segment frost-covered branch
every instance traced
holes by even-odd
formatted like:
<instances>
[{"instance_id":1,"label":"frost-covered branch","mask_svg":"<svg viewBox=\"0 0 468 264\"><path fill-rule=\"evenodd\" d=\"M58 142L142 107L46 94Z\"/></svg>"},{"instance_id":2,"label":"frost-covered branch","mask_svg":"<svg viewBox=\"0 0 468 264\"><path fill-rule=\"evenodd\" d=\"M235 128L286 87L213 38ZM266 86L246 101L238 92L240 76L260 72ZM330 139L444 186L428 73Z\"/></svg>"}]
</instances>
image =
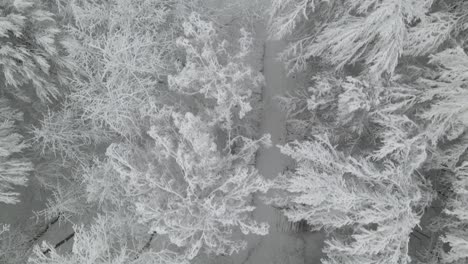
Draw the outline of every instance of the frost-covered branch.
<instances>
[{"instance_id":1,"label":"frost-covered branch","mask_svg":"<svg viewBox=\"0 0 468 264\"><path fill-rule=\"evenodd\" d=\"M0 116L0 202L12 204L19 202L19 193L15 191L15 188L19 186L26 186L29 174L33 169L33 165L30 160L21 157L20 153L30 146L23 141L23 136L17 133L15 122L22 120L22 114L10 107L5 99L0 99L0 110L2 114Z\"/></svg>"}]
</instances>

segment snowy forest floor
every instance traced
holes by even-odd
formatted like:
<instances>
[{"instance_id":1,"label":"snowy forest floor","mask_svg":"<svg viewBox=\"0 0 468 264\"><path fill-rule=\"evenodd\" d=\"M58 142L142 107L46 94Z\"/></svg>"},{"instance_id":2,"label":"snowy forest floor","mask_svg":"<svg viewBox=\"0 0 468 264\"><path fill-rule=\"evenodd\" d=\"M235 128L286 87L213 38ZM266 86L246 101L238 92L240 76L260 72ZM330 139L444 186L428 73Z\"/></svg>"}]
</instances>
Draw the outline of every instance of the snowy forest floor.
<instances>
[{"instance_id":1,"label":"snowy forest floor","mask_svg":"<svg viewBox=\"0 0 468 264\"><path fill-rule=\"evenodd\" d=\"M287 77L282 63L276 60L277 53L283 49L286 44L282 41L265 41L264 72L266 80L266 85L263 91L263 101L264 107L260 129L261 133L269 133L271 136L273 147L259 151L257 161L257 168L264 177L272 179L285 170L290 161L287 157L281 154L279 149L276 145L285 143L286 133L286 122L284 113L281 112L276 102L275 97L280 95L293 88L295 84L294 79ZM257 240L255 244L249 241L252 247L248 251L247 259L243 263L261 264L264 263L288 263L292 264L307 263L320 263L321 253L321 242L323 239L321 234L308 232L295 233L284 226L289 224L281 212L265 204L257 198L255 201L257 208L254 214L257 221L267 221L270 225L270 234Z\"/></svg>"}]
</instances>

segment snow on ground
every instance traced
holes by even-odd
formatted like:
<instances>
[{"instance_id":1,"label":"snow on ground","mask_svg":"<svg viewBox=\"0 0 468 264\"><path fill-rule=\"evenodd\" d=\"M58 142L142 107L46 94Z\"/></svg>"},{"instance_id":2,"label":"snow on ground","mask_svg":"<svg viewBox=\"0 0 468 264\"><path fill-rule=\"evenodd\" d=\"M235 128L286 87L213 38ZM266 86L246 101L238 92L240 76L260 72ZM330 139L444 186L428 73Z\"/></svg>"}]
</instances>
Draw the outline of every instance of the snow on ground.
<instances>
[{"instance_id":1,"label":"snow on ground","mask_svg":"<svg viewBox=\"0 0 468 264\"><path fill-rule=\"evenodd\" d=\"M23 234L29 237L36 235L37 231L42 229L44 226L42 219L38 219L34 213L43 209L46 207L46 199L50 194L44 191L34 179L30 179L27 187L18 187L14 190L20 193L20 202L16 205L0 203L0 224L7 224L16 229L17 230L21 230Z\"/></svg>"},{"instance_id":2,"label":"snow on ground","mask_svg":"<svg viewBox=\"0 0 468 264\"><path fill-rule=\"evenodd\" d=\"M31 180L27 187L18 187L14 190L20 193L20 202L14 205L8 204L0 203L0 223L15 224L21 224L26 221L34 219L34 215L33 210L42 210L45 206L45 196L38 187L31 183Z\"/></svg>"},{"instance_id":3,"label":"snow on ground","mask_svg":"<svg viewBox=\"0 0 468 264\"><path fill-rule=\"evenodd\" d=\"M323 243L323 235L319 233L294 233L283 226L288 223L281 212L263 203L259 198L255 196L254 201L257 208L254 212L254 218L260 222L268 222L270 226L270 233L264 237L256 236L247 236L248 246L246 250L231 256L214 258L209 263L238 264L318 264L322 255L321 250ZM258 154L256 166L261 174L268 179L273 179L284 170L290 161L287 157L281 154L277 145L285 144L286 132L286 122L285 115L280 109L276 102L275 97L294 89L296 84L295 79L288 77L282 63L277 60L277 55L287 44L283 41L266 41L265 25L259 23L256 27L257 35L264 44L265 49L263 59L263 71L266 81L262 94L263 102L263 111L260 126L260 134L271 134L273 147L261 149Z\"/></svg>"}]
</instances>

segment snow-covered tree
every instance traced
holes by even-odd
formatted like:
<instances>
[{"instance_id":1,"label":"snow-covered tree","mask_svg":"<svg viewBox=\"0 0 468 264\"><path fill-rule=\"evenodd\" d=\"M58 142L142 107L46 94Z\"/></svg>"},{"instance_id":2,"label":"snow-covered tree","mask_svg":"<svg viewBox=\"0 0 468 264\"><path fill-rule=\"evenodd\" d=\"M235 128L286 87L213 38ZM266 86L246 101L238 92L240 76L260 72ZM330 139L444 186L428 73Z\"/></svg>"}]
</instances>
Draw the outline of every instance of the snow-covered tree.
<instances>
[{"instance_id":1,"label":"snow-covered tree","mask_svg":"<svg viewBox=\"0 0 468 264\"><path fill-rule=\"evenodd\" d=\"M158 1L141 0L132 2L124 1L59 1L63 22L68 22L67 33L76 39L72 44L69 55L77 65L77 76L70 82L69 93L59 106L49 109L40 121L32 130L32 140L35 150L41 154L36 174L44 186L53 190L58 198L75 193L85 187L79 185L83 171L93 165L95 160L104 157L106 147L113 141L141 141L149 128L148 113L156 106L166 102L177 102L176 96L167 89L166 75L175 69L175 28L180 27L177 6L164 0ZM68 210L76 207L80 200L67 199L67 204L63 204L59 201L52 201L49 209L41 213L45 216L55 215L59 208Z\"/></svg>"},{"instance_id":2,"label":"snow-covered tree","mask_svg":"<svg viewBox=\"0 0 468 264\"><path fill-rule=\"evenodd\" d=\"M282 152L292 157L296 164L276 181L280 192L270 201L282 208L286 216L293 222L305 220L316 230L324 229L328 235L324 251L327 255L324 263L410 263L409 245L410 235L419 223L424 210L430 203L433 197L429 182L419 171L424 167L431 144L425 129L421 127L420 118L412 111L403 111L423 102L411 102L411 91L417 99L421 91L407 87L396 82L387 87L372 85L359 78L348 77L343 80L325 74L314 79L310 88L301 92L301 96L289 97L296 104L291 106L284 105L288 98L280 99L286 110L291 110L294 119L298 120L307 126L299 137L300 141L295 141L281 147ZM408 91L408 96L401 91Z\"/></svg>"},{"instance_id":3,"label":"snow-covered tree","mask_svg":"<svg viewBox=\"0 0 468 264\"><path fill-rule=\"evenodd\" d=\"M65 56L66 49L69 43L55 21L53 14L45 9L41 1L25 0L5 0L0 3L1 10L0 14L1 18L0 33L1 38L0 63L5 84L3 91L7 92L20 99L28 101L37 97L44 102L51 102L62 94L61 86L67 82L67 78L70 74L71 65Z\"/></svg>"},{"instance_id":4,"label":"snow-covered tree","mask_svg":"<svg viewBox=\"0 0 468 264\"><path fill-rule=\"evenodd\" d=\"M70 1L62 6L64 17L71 21L67 32L76 39L69 55L77 65L79 75L70 84L70 92L58 113L50 112L35 132L36 141L53 152L66 153L69 158L78 158L70 152L82 152L87 147L117 138L125 138L135 140L143 136L148 127L144 111L152 105L178 100L173 94L167 90L167 74L175 71L177 64L175 39L178 35L183 13L178 8L178 3L169 3L164 0L156 1L142 0L129 2L121 0L103 3L99 1Z\"/></svg>"},{"instance_id":5,"label":"snow-covered tree","mask_svg":"<svg viewBox=\"0 0 468 264\"><path fill-rule=\"evenodd\" d=\"M251 166L246 165L251 161L260 143L240 137L232 140L239 141L241 148L234 154L219 150L215 140L214 127L206 126L207 122L189 112L184 115L173 113L169 110L148 133L155 142L145 149L140 149L124 144L112 144L107 151L107 160L90 172L90 176L86 178L90 199L100 202L101 206L119 208L137 216L139 222L149 227L149 232L167 236L170 242L184 249L188 259L195 257L200 250L217 254L231 254L245 246L245 242L233 240L232 233L235 228L245 233L266 234L267 225L255 223L248 214L255 208L249 205L251 193L268 191L269 184L259 176L258 172Z\"/></svg>"},{"instance_id":6,"label":"snow-covered tree","mask_svg":"<svg viewBox=\"0 0 468 264\"><path fill-rule=\"evenodd\" d=\"M138 140L145 136L152 109L166 104L177 105L184 110L196 108L205 111L201 105L211 106L224 115L219 115L219 122L226 122L228 127L232 126L232 120L241 118L251 109L250 98L253 91L259 90L263 78L249 66L245 62L252 45L252 38L248 32L242 31L243 36L239 41L240 47L233 51L226 41L221 41L213 23L202 21L199 15L187 13L185 4L176 2L170 5L164 1L139 0L128 6L128 1L114 1L106 5L91 1L73 1L65 8L75 22L69 32L84 44L76 46L70 54L77 62L83 76L74 80L71 92L59 113L50 112L34 132L35 140L42 150L63 154L69 158L81 160L88 159L84 153L89 146L111 141L115 138ZM136 21L134 17L141 17L145 22Z\"/></svg>"},{"instance_id":7,"label":"snow-covered tree","mask_svg":"<svg viewBox=\"0 0 468 264\"><path fill-rule=\"evenodd\" d=\"M140 252L141 248L136 247L131 241L131 234L119 220L103 216L98 216L93 224L86 226L74 226L74 241L72 251L66 254L61 254L51 245L44 242L41 247L35 246L33 254L30 258L28 263L37 264L67 264L90 263L141 264L151 263L172 264L178 263L183 264L188 262L175 252L170 251L170 249L163 249L157 252L153 251Z\"/></svg>"},{"instance_id":8,"label":"snow-covered tree","mask_svg":"<svg viewBox=\"0 0 468 264\"><path fill-rule=\"evenodd\" d=\"M432 88L425 90L420 100L424 102L431 102L430 108L418 115L423 119L429 122L428 136L433 144L435 144L442 140L452 141L462 135L468 125L468 108L465 103L468 96L468 91L466 88L466 71L468 68L468 57L464 51L459 47L451 49L447 49L431 57L430 63L444 69L436 79L421 79L422 84Z\"/></svg>"},{"instance_id":9,"label":"snow-covered tree","mask_svg":"<svg viewBox=\"0 0 468 264\"><path fill-rule=\"evenodd\" d=\"M215 110L220 120L217 122L226 122L225 126L230 129L233 125L233 114L240 120L253 108L250 104L252 93L259 90L263 82L263 77L259 72L255 72L246 62L246 58L251 52L253 39L248 31L241 29L242 36L239 40L240 48L234 55L231 48L226 40L221 41L217 34L213 23L202 20L198 14L192 13L189 18L183 25L185 37L178 39L177 43L185 50L186 55L183 69L174 76L169 76L169 87L182 94L192 96L201 95L204 104L215 105Z\"/></svg>"},{"instance_id":10,"label":"snow-covered tree","mask_svg":"<svg viewBox=\"0 0 468 264\"><path fill-rule=\"evenodd\" d=\"M60 111L49 111L43 114L42 120L40 120L40 125L33 127L32 132L32 140L34 148L45 157L50 156L55 159L59 158L65 161L72 161L80 164L84 164L92 158L91 152L93 146L107 143L113 136L106 131L95 126L91 123L81 119L82 117L70 103L66 102ZM48 163L54 163L49 158Z\"/></svg>"},{"instance_id":11,"label":"snow-covered tree","mask_svg":"<svg viewBox=\"0 0 468 264\"><path fill-rule=\"evenodd\" d=\"M285 173L278 181L278 186L286 191L271 201L283 208L286 216L292 221L306 220L314 230L324 229L330 234L323 252L328 256L323 263L410 263L408 252L409 235L418 223L424 209L430 201L426 182L415 174L415 170L425 159L426 153L417 146L407 155L408 159L401 164L388 159L380 163L364 158L348 156L336 150L328 138L317 136L314 141L294 142L282 147L282 152L295 160L298 166L292 171Z\"/></svg>"},{"instance_id":12,"label":"snow-covered tree","mask_svg":"<svg viewBox=\"0 0 468 264\"><path fill-rule=\"evenodd\" d=\"M59 109L50 111L39 126L33 130L36 144L47 158L55 156L72 168L72 172L57 182L58 187L48 209L39 212L41 216L66 215L93 207L100 213L121 220L120 229L139 230L131 235L135 241L151 237L158 241L149 246L148 254L159 254L159 242L165 245L176 263L195 258L199 253L232 254L246 245L234 232L266 234L268 225L253 221L251 199L254 193L267 191L271 184L260 176L252 164L256 150L269 142L268 137L250 138L235 128L251 109L250 103L252 91L260 87L263 78L246 63L253 38L244 29L238 47L221 40L213 23L204 21L200 15L190 12L189 3L184 1L146 0L128 1L118 0L108 2L96 1L71 1L61 6L72 22L69 32L81 42L69 55L78 62L80 74L71 84L70 93ZM64 263L84 261L91 256L101 256L106 261L132 263L131 255L140 261L145 258L133 252L138 246L125 247L125 238L117 236L104 236L115 231L102 231L97 219L93 224L76 229L76 242L83 233L86 237L103 237L106 249L101 251L83 247L69 254L62 254L49 247L49 256L42 256L36 251L35 263ZM102 256L108 249L113 254ZM81 201L84 205L76 207Z\"/></svg>"},{"instance_id":13,"label":"snow-covered tree","mask_svg":"<svg viewBox=\"0 0 468 264\"><path fill-rule=\"evenodd\" d=\"M282 177L279 186L292 194L291 198L274 201L286 208L286 215L295 221L311 217L310 224L317 226L317 210L322 206L335 212L343 200L333 201L330 197L316 202L316 193L323 193L316 188L334 188L324 193L337 193L350 186L348 182L355 172L344 173L342 182L321 184L321 175L325 174L323 181L330 181L330 161L334 159L323 152L317 153L323 147L322 138L315 135L329 135L328 150L352 161L345 163L358 164L359 168L376 175L390 168L403 172L401 179L391 182L400 186L387 194L396 195L395 190L415 189L406 193L419 193L423 195L416 201L417 207L410 206L408 210L413 213L405 232L400 238L407 246L409 233L419 222L424 207L429 206L431 189L426 181L434 182L433 189L440 194L436 198L445 208L431 227L433 239L439 237L434 249L429 249L433 257L425 256L425 261L449 263L463 263L466 258L466 218L464 212L465 204L466 152L468 148L466 94L467 54L460 46L454 46L429 56L428 64L408 64L397 68L396 75L383 87L368 84L362 80L348 77L345 81L335 77L320 77L313 81L311 87L299 96L280 99L286 110L291 110L295 118L307 125L300 138L313 140L288 145L282 149L297 161L297 168ZM343 241L342 233L333 231L326 250L331 262L334 258L339 263L347 263L350 259L341 256L364 238ZM380 181L369 188L357 191L357 195L366 195L365 190L373 190L385 182ZM347 225L343 232L362 232L361 227ZM373 229L365 232L368 239L375 235L376 225L371 225ZM353 213L359 213L355 206L348 210ZM398 200L414 201L407 196ZM371 212L378 207L373 205L368 207ZM301 114L294 114L295 109L300 109ZM288 100L295 105L284 105ZM310 180L310 185L299 184ZM395 229L399 230L404 224L399 224ZM391 197L384 197L385 201L391 201ZM352 199L348 198L343 201L351 203ZM318 225L326 230L331 228ZM327 157L319 162L319 157ZM359 263L369 260L359 259ZM353 186L352 191L358 190Z\"/></svg>"},{"instance_id":14,"label":"snow-covered tree","mask_svg":"<svg viewBox=\"0 0 468 264\"><path fill-rule=\"evenodd\" d=\"M143 117L139 111L147 105L158 96L164 97L165 82L164 77L173 67L173 41L174 27L178 26L177 22L171 26L167 26L170 21L175 19L173 7L166 5L165 1L136 1L129 6L127 1L115 1L109 5L101 5L84 3L73 7L74 16L79 22L73 34L86 45L76 55L78 61L82 63L86 72L92 79L77 83L77 88L71 99L82 112L82 116L86 117L95 127L108 128L110 133L129 138L140 136ZM135 16L145 20L136 22ZM94 24L105 28L89 27Z\"/></svg>"},{"instance_id":15,"label":"snow-covered tree","mask_svg":"<svg viewBox=\"0 0 468 264\"><path fill-rule=\"evenodd\" d=\"M28 176L33 167L32 163L27 158L23 158L21 154L22 151L29 147L28 144L23 141L23 136L18 133L15 123L22 120L22 113L10 107L5 99L0 99L0 183L0 202L7 203L17 203L19 200L19 193L14 191L16 186L24 186L27 184Z\"/></svg>"},{"instance_id":16,"label":"snow-covered tree","mask_svg":"<svg viewBox=\"0 0 468 264\"><path fill-rule=\"evenodd\" d=\"M444 212L446 219L442 222L446 225L441 228L444 232L440 239L444 243L448 243L449 248L448 252L442 251L441 256L443 263L463 263L468 257L468 231L467 227L468 221L468 215L466 211L468 204L468 197L467 193L468 185L468 172L467 168L468 164L465 160L463 163L456 167L454 171L454 178L452 184L453 193L447 202Z\"/></svg>"},{"instance_id":17,"label":"snow-covered tree","mask_svg":"<svg viewBox=\"0 0 468 264\"><path fill-rule=\"evenodd\" d=\"M401 56L417 56L426 55L437 50L439 46L447 40L465 30L465 22L466 5L459 1L441 1L425 0L421 1L401 0L385 0L381 1L369 0L344 1L326 0L278 0L273 2L270 12L270 35L275 38L282 38L293 34L292 40L281 56L292 72L306 68L308 59L315 57L320 57L326 62L340 69L347 65L353 65L357 63L363 63L367 66L364 72L369 74L373 78L378 78L383 74L389 75L393 74Z\"/></svg>"},{"instance_id":18,"label":"snow-covered tree","mask_svg":"<svg viewBox=\"0 0 468 264\"><path fill-rule=\"evenodd\" d=\"M371 85L365 81L348 76L344 79L340 79L334 76L327 74L323 74L313 78L308 88L292 92L292 93L276 98L280 106L287 114L287 124L288 132L293 136L292 140L297 139L301 140L309 138L311 135L322 134L326 134L335 142L345 146L355 145L360 139L363 134L369 136L368 124L370 119L370 112L376 109L378 101L377 96L381 88Z\"/></svg>"},{"instance_id":19,"label":"snow-covered tree","mask_svg":"<svg viewBox=\"0 0 468 264\"><path fill-rule=\"evenodd\" d=\"M466 71L468 70L468 56L461 47L450 48L431 56L429 63L435 66L436 75L429 75L418 80L421 87L417 94L415 102L427 106L419 108L416 115L425 122L426 126L425 134L433 149L431 158L426 165L427 169L438 170L442 181L446 182L447 188L440 198L443 202L445 208L434 225L434 231L441 233L440 239L442 243L438 243L435 250L443 263L463 263L468 256L466 252L468 243L468 239L466 227L468 222L466 213L467 199L466 191L467 187L466 151L468 147L467 133L468 123L468 109L465 102L468 100ZM448 245L448 249L443 247L444 243Z\"/></svg>"},{"instance_id":20,"label":"snow-covered tree","mask_svg":"<svg viewBox=\"0 0 468 264\"><path fill-rule=\"evenodd\" d=\"M330 231L326 249L328 263L408 263L409 234L418 223L424 208L429 205L433 190L441 194L435 199L447 207L434 225L433 239L442 234L433 252L438 252L431 261L448 263L465 261L466 239L464 232L466 221L461 213L465 205L462 191L467 144L466 71L467 2L458 0L424 1L389 0L328 1L314 0L274 1L270 9L270 36L274 38L288 38L291 42L280 56L291 72L305 69L313 59L315 76L310 83L310 87L279 98L280 105L288 114L288 128L293 138L301 140L282 147L283 152L293 157L297 166L282 176L277 186L290 194L290 198L277 197L273 201L285 208L286 215L293 221L306 220L316 227ZM320 219L320 209L331 215L341 212L352 214L350 222L356 221L361 211L354 201L365 201L366 192L374 193L380 187L390 191L377 191L373 201L390 201L402 191L399 201L406 201L403 211L410 214L384 224L377 220L371 224L340 225L331 219ZM363 177L353 180L362 170L373 175L401 175L386 187L386 182L379 181L363 188ZM369 205L364 212L374 215L384 211L376 205ZM391 230L398 230L398 238L389 233L384 236L380 231L387 227ZM331 74L326 65L331 65L343 72ZM340 166L353 169L338 173L333 169ZM340 193L343 200L330 198L335 193ZM439 190L441 181L449 189ZM331 182L335 174L341 175L336 182ZM343 164L337 162L333 155L340 157ZM434 183L432 192L429 181ZM394 212L387 215L400 216ZM360 77L349 78L349 74ZM342 204L351 206L343 209ZM353 200L354 195L361 197Z\"/></svg>"}]
</instances>

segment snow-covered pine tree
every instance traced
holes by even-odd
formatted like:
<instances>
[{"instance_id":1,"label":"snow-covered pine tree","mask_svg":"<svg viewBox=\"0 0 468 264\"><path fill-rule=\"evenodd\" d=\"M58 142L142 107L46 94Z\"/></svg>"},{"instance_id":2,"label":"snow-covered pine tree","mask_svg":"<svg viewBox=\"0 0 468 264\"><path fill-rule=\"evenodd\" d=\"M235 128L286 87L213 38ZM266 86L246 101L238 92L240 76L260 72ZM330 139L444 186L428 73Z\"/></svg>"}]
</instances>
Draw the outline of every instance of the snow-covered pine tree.
<instances>
[{"instance_id":1,"label":"snow-covered pine tree","mask_svg":"<svg viewBox=\"0 0 468 264\"><path fill-rule=\"evenodd\" d=\"M37 98L44 102L50 102L62 95L61 86L67 82L67 78L70 74L71 65L65 56L68 41L56 23L53 14L44 8L41 1L25 0L5 0L0 2L1 12L0 35L1 39L0 60L3 81L6 85L2 90L21 100L31 101Z\"/></svg>"},{"instance_id":2,"label":"snow-covered pine tree","mask_svg":"<svg viewBox=\"0 0 468 264\"><path fill-rule=\"evenodd\" d=\"M422 78L420 81L421 85L428 87L421 95L419 99L422 102L430 103L430 107L426 110L421 110L419 117L429 123L428 125L427 136L435 146L440 141L451 141L461 136L468 125L468 107L465 102L468 97L468 91L465 86L467 81L466 70L468 70L468 57L461 47L456 47L445 50L430 57L430 63L436 66L440 69L439 76L434 79Z\"/></svg>"},{"instance_id":3,"label":"snow-covered pine tree","mask_svg":"<svg viewBox=\"0 0 468 264\"><path fill-rule=\"evenodd\" d=\"M271 11L271 36L277 38L290 37L291 43L281 56L291 71L304 69L311 58L318 57L340 69L349 65L362 64L361 78L355 79L338 75L314 78L311 87L281 98L280 103L290 116L290 128L297 132L295 136L304 142L287 144L282 150L296 160L297 167L283 176L278 186L292 195L290 199L278 197L275 202L285 207L286 215L296 221L308 218L313 225L333 230L326 249L329 263L380 263L373 254L388 256L383 263L407 262L410 254L405 251L393 251L395 259L388 257L389 249L408 249L409 235L419 221L424 208L429 205L431 198L429 178L440 195L438 200L447 206L437 223L435 232L442 235L433 252L437 252L434 262L457 263L465 260L466 238L465 234L466 219L461 210L465 206L464 181L464 165L468 140L466 129L466 57L467 3L459 0L425 1L384 0L380 1L297 1L274 1ZM389 187L388 192L398 196L398 191L419 193L420 197L415 199L407 195L399 198L408 201L406 211L412 214L406 223L391 228L405 230L397 240L402 247L392 246L387 239L376 239L386 245L379 248L379 243L363 246L364 241L374 241L379 235L379 230L403 219L394 220L387 224L351 225L338 229L323 225L315 210L325 209L329 212L340 212L342 204L354 206L352 198L343 199L317 198L316 182L330 193L340 193L366 196L366 191L372 192L385 182L374 183L363 191L351 185L361 182L351 179L362 170L377 175L392 168L403 172L400 179L391 181L399 188ZM321 184L332 179L337 163L342 166L355 164L359 169L343 173L340 182ZM348 161L340 164L324 151L318 153L324 142L327 150ZM383 210L372 211L379 206L371 205L364 212L374 215ZM443 182L449 190L439 190L438 182ZM355 205L349 213L360 214ZM398 63L401 56L406 56L404 65ZM395 76L382 82L382 76ZM328 135L329 141L324 140L322 134ZM440 179L433 179L433 175L441 175ZM363 78L370 80L370 84L364 83ZM399 173L389 172L394 178ZM377 196L371 199L377 201L382 197ZM356 201L366 201L360 196ZM416 188L409 192L404 188ZM300 184L309 181L309 185Z\"/></svg>"},{"instance_id":4,"label":"snow-covered pine tree","mask_svg":"<svg viewBox=\"0 0 468 264\"><path fill-rule=\"evenodd\" d=\"M440 230L436 230L443 232L440 238L441 242L439 245L441 247L436 249L439 253L443 263L464 263L468 258L468 216L466 209L468 206L468 162L465 160L451 172L453 173L451 184L451 193L447 193L449 196L443 212L443 217L439 224ZM443 243L445 243L449 246L449 250L443 250Z\"/></svg>"},{"instance_id":5,"label":"snow-covered pine tree","mask_svg":"<svg viewBox=\"0 0 468 264\"><path fill-rule=\"evenodd\" d=\"M303 140L308 138L312 135L322 134L326 134L335 142L345 146L351 146L357 144L361 137L361 133L368 135L367 123L369 122L369 112L376 107L378 94L381 89L375 86L371 86L366 82L349 76L344 79L340 79L327 73L325 73L313 78L309 84L310 86L293 92L287 95L277 98L281 107L287 114L287 129L291 139Z\"/></svg>"},{"instance_id":6,"label":"snow-covered pine tree","mask_svg":"<svg viewBox=\"0 0 468 264\"><path fill-rule=\"evenodd\" d=\"M281 148L283 153L292 157L297 163L296 169L283 175L278 182L279 186L286 191L275 198L273 202L283 208L286 216L292 221L306 220L314 230L325 229L329 235L324 250L327 256L323 263L411 263L408 253L409 235L418 223L424 209L430 201L430 195L425 181L416 175L414 170L424 161L425 152L420 150L420 146L413 144L414 148L405 157L415 157L416 161L411 158L407 162L400 164L388 159L380 163L375 163L368 159L348 156L336 150L327 137L316 137L315 141L294 142Z\"/></svg>"},{"instance_id":7,"label":"snow-covered pine tree","mask_svg":"<svg viewBox=\"0 0 468 264\"><path fill-rule=\"evenodd\" d=\"M32 171L33 167L32 163L27 158L23 158L21 154L22 151L30 146L23 141L23 136L19 134L16 128L16 123L22 120L22 113L12 108L5 99L0 99L0 202L13 204L19 202L19 193L14 191L16 186L25 186L27 183L29 173Z\"/></svg>"},{"instance_id":8,"label":"snow-covered pine tree","mask_svg":"<svg viewBox=\"0 0 468 264\"><path fill-rule=\"evenodd\" d=\"M301 137L301 141L295 141L282 147L281 151L295 160L296 166L278 179L277 187L287 193L281 192L270 201L284 209L285 215L292 221L306 220L315 230L324 229L328 234L324 251L327 255L324 263L410 263L409 247L410 235L418 224L426 206L431 202L432 196L429 182L417 172L426 160L428 143L426 136L412 119L404 114L390 111L385 96L387 92L384 88L371 85L359 79L349 77L344 80L323 76L317 78L300 103L306 107L304 121L309 123L309 127Z\"/></svg>"},{"instance_id":9,"label":"snow-covered pine tree","mask_svg":"<svg viewBox=\"0 0 468 264\"><path fill-rule=\"evenodd\" d=\"M270 12L270 35L275 38L282 38L292 35L290 44L280 56L292 72L306 68L308 59L315 57L320 57L326 62L340 69L347 65L363 63L367 66L364 73L369 73L371 77L379 78L383 74L392 75L401 56L419 56L428 54L435 51L440 45L453 36L464 30L465 24L466 5L461 1L441 1L425 0L421 1L401 0L385 0L381 1L371 0L342 1L328 0L278 0L273 2Z\"/></svg>"},{"instance_id":10,"label":"snow-covered pine tree","mask_svg":"<svg viewBox=\"0 0 468 264\"><path fill-rule=\"evenodd\" d=\"M333 148L345 152L344 156L354 160L358 156L366 156L366 162L372 161L373 165L380 169L392 164L398 168L406 171L406 184L414 185L415 179L421 187L415 189L424 194L417 211L429 204L425 181L429 179L435 183L443 181L448 189L434 189L440 193L438 199L447 207L433 226L436 233L441 234L440 241L432 251L436 253L433 260L437 262L442 260L447 263L462 261L467 257L463 253L467 242L465 234L466 219L463 210L466 200L464 188L466 150L468 150L466 92L466 73L468 69L468 57L462 47L453 47L430 56L431 67L423 67L419 65L409 65L397 70L397 74L386 87L372 87L364 82L349 77L345 82L327 78L318 79L297 104L307 107L304 121L309 123L309 129L303 133L301 140L319 134L329 134ZM317 205L305 206L305 201L313 201L309 193L316 194L318 190L310 191L298 183L310 177L311 185L315 186L319 178L309 176L324 173L319 165L311 165L304 170L305 164L312 164L310 156L298 158L299 167L295 172L287 174L287 181L282 181L281 186L289 188L296 200L285 200L281 202L287 208L294 208L286 211L287 215L297 213L295 220L308 215L315 221L316 212L308 214L310 210L317 209ZM302 155L320 147L314 145L306 150L300 147L311 143L293 144L285 148L290 155ZM341 203L336 201L328 208L333 208ZM432 179L430 175L439 175L439 179ZM314 168L320 172L311 172L310 167ZM312 156L324 156L323 152ZM420 215L415 215L415 224ZM425 152L430 154L426 161ZM360 163L359 168L366 168ZM408 197L400 199L412 200ZM355 140L361 138L366 140Z\"/></svg>"},{"instance_id":11,"label":"snow-covered pine tree","mask_svg":"<svg viewBox=\"0 0 468 264\"><path fill-rule=\"evenodd\" d=\"M439 198L445 207L433 226L435 232L441 234L440 242L436 244L437 248L433 250L443 263L462 263L467 259L468 239L468 232L466 228L468 224L468 218L466 214L467 198L467 178L468 180L466 157L468 146L468 137L467 133L468 123L468 109L466 105L468 98L467 82L468 56L461 47L457 46L442 51L430 57L429 63L436 67L434 70L436 74L429 74L418 79L419 89L413 93L415 100L411 100L416 114L424 123L425 127L425 136L432 147L431 156L424 169L438 172L439 181L445 182L446 189L436 190L440 193Z\"/></svg>"}]
</instances>

